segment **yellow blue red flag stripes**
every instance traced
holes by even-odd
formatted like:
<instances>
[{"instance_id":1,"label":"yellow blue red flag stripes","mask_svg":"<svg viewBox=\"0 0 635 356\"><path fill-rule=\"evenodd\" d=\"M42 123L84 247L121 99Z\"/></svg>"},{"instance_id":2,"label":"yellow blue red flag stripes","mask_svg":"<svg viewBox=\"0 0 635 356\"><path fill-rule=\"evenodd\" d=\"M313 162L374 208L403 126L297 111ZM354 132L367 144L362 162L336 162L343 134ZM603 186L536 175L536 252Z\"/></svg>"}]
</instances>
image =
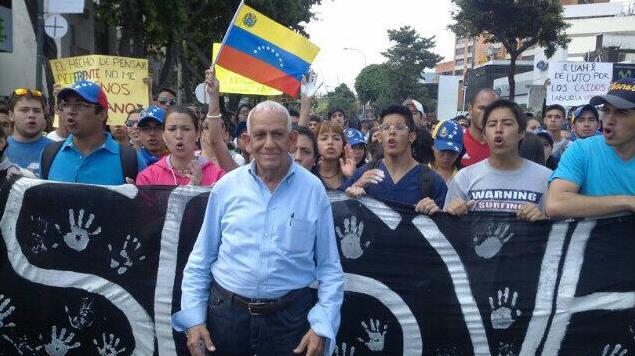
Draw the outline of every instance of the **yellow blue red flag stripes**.
<instances>
[{"instance_id":1,"label":"yellow blue red flag stripes","mask_svg":"<svg viewBox=\"0 0 635 356\"><path fill-rule=\"evenodd\" d=\"M319 48L304 37L270 19L253 9L241 3L224 39L216 64L224 68L265 85L279 90L292 96L298 96L302 75L308 72L311 63L319 51Z\"/></svg>"}]
</instances>

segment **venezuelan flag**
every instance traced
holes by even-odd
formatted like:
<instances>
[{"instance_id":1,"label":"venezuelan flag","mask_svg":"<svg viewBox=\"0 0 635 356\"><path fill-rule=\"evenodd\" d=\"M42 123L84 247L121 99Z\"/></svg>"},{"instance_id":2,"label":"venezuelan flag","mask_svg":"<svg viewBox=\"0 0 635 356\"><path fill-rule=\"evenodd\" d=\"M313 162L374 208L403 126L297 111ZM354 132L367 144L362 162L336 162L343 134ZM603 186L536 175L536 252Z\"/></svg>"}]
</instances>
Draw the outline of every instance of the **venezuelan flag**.
<instances>
[{"instance_id":1,"label":"venezuelan flag","mask_svg":"<svg viewBox=\"0 0 635 356\"><path fill-rule=\"evenodd\" d=\"M223 45L217 58L216 64L228 70L295 97L299 93L302 76L309 71L310 65L318 53L320 49L304 37L270 19L248 6L241 3L223 41Z\"/></svg>"}]
</instances>

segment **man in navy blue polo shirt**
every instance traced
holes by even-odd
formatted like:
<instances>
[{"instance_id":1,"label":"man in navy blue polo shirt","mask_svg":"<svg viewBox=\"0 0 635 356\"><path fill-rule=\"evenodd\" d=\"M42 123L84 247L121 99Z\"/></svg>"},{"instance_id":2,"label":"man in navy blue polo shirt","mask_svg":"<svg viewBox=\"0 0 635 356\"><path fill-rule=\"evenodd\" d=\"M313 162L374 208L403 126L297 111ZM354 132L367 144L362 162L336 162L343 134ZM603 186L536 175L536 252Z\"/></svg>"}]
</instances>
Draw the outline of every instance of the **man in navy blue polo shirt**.
<instances>
[{"instance_id":1,"label":"man in navy blue polo shirt","mask_svg":"<svg viewBox=\"0 0 635 356\"><path fill-rule=\"evenodd\" d=\"M129 149L120 146L105 129L108 112L108 101L105 93L99 85L90 81L82 80L60 91L58 95L58 106L66 115L66 124L70 134L55 154L50 164L46 178L54 181L117 185L125 183L124 165L121 154L122 150ZM145 168L145 164L137 159L133 151L132 157L136 162L138 172ZM44 155L41 163L44 167Z\"/></svg>"},{"instance_id":2,"label":"man in navy blue polo shirt","mask_svg":"<svg viewBox=\"0 0 635 356\"><path fill-rule=\"evenodd\" d=\"M366 194L385 201L391 201L413 206L418 213L432 214L440 210L444 203L447 187L444 181L440 176L425 165L419 164L412 156L411 144L416 139L415 124L411 111L406 106L393 105L381 112L380 121L381 142L383 147L384 158L380 160L371 162L358 169L350 180L345 183L346 192L349 196L356 197Z\"/></svg>"}]
</instances>

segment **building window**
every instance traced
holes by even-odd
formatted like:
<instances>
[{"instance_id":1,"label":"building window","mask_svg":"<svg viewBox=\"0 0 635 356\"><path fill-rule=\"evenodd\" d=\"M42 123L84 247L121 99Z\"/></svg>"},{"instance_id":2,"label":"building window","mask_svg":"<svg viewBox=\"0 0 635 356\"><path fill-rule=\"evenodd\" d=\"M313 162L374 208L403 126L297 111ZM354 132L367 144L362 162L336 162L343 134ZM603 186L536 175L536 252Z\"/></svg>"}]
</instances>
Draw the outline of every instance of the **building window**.
<instances>
[{"instance_id":1,"label":"building window","mask_svg":"<svg viewBox=\"0 0 635 356\"><path fill-rule=\"evenodd\" d=\"M464 48L457 48L455 51L455 55L459 55L463 56L464 52Z\"/></svg>"},{"instance_id":2,"label":"building window","mask_svg":"<svg viewBox=\"0 0 635 356\"><path fill-rule=\"evenodd\" d=\"M469 45L467 51L468 49L468 53L473 53L474 47L473 45Z\"/></svg>"},{"instance_id":3,"label":"building window","mask_svg":"<svg viewBox=\"0 0 635 356\"><path fill-rule=\"evenodd\" d=\"M463 75L463 71L461 70L456 70L454 73L454 75Z\"/></svg>"},{"instance_id":4,"label":"building window","mask_svg":"<svg viewBox=\"0 0 635 356\"><path fill-rule=\"evenodd\" d=\"M464 63L464 59L459 59L455 61L455 65L458 66L462 66Z\"/></svg>"}]
</instances>

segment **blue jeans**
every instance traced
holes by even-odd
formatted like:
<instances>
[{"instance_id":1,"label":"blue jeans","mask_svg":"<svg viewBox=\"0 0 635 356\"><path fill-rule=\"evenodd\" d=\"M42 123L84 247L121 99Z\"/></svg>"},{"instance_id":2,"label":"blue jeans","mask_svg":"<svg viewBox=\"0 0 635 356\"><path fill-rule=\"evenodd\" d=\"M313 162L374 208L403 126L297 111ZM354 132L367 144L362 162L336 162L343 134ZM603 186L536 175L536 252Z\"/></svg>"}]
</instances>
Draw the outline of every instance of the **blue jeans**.
<instances>
[{"instance_id":1,"label":"blue jeans","mask_svg":"<svg viewBox=\"0 0 635 356\"><path fill-rule=\"evenodd\" d=\"M299 289L290 293L297 293L292 303L285 308L269 315L250 315L249 311L239 306L233 304L222 293L214 293L213 287L208 306L207 327L217 351L210 355L229 355L236 356L241 355L275 356L294 355L293 351L309 328L307 317L309 311L315 302L313 294L309 288Z\"/></svg>"}]
</instances>

